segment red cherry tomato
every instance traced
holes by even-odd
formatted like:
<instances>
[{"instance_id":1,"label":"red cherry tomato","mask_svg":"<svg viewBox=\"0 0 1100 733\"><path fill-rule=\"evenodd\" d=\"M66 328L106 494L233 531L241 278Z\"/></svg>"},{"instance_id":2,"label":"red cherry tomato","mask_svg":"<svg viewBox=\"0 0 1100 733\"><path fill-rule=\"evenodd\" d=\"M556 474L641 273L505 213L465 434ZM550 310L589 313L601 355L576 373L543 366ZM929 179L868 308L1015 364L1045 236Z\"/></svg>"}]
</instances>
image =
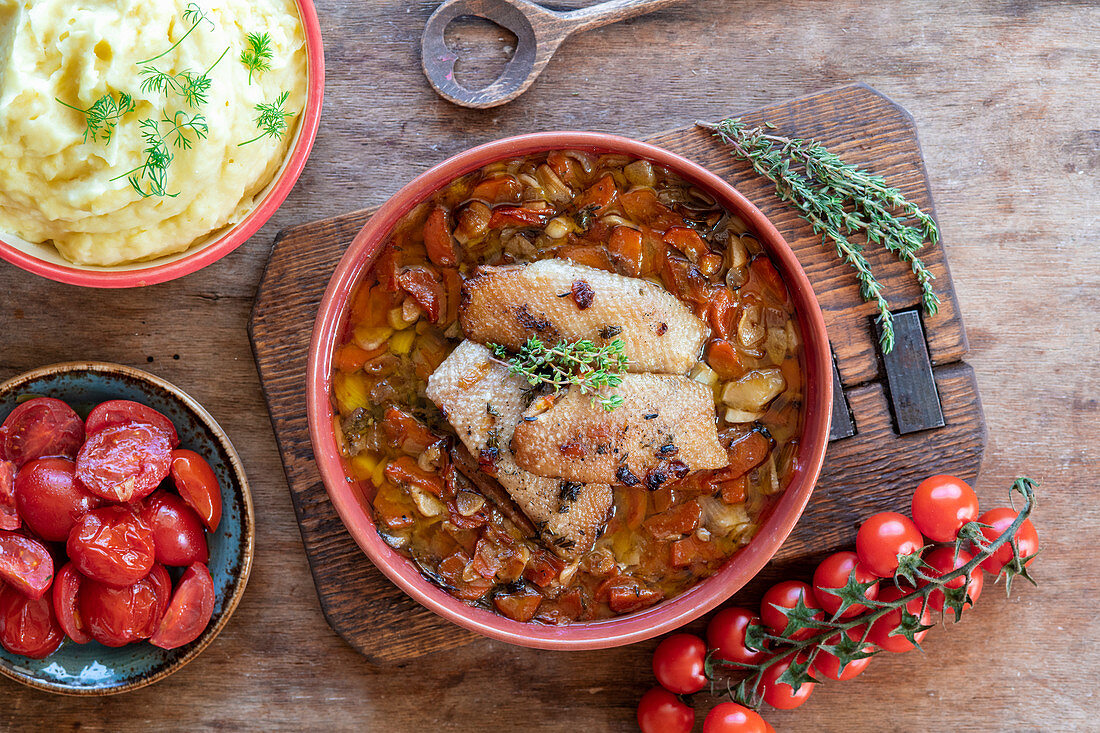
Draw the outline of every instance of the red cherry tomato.
<instances>
[{"instance_id":1,"label":"red cherry tomato","mask_svg":"<svg viewBox=\"0 0 1100 733\"><path fill-rule=\"evenodd\" d=\"M153 532L156 551L156 562L175 567L186 567L196 562L205 564L209 558L209 552L202 522L196 513L179 497L159 489L143 501L140 511L141 518Z\"/></svg>"},{"instance_id":2,"label":"red cherry tomato","mask_svg":"<svg viewBox=\"0 0 1100 733\"><path fill-rule=\"evenodd\" d=\"M171 451L169 439L161 429L144 424L133 423L126 425L115 425L104 427L89 438L77 455L76 476L91 492L108 500L124 503L141 499L151 493L169 474Z\"/></svg>"},{"instance_id":3,"label":"red cherry tomato","mask_svg":"<svg viewBox=\"0 0 1100 733\"><path fill-rule=\"evenodd\" d=\"M78 518L87 512L102 505L102 499L88 492L75 478L75 462L66 458L41 458L25 464L16 477L15 488L19 515L29 528L42 539L53 542L62 542L66 540L72 527Z\"/></svg>"},{"instance_id":4,"label":"red cherry tomato","mask_svg":"<svg viewBox=\"0 0 1100 733\"><path fill-rule=\"evenodd\" d=\"M172 451L171 466L171 474L177 490L182 498L195 510L208 528L212 531L218 526L222 513L222 504L220 487L213 469L203 457L192 451L180 449Z\"/></svg>"},{"instance_id":5,"label":"red cherry tomato","mask_svg":"<svg viewBox=\"0 0 1100 733\"><path fill-rule=\"evenodd\" d=\"M875 581L877 577L867 570L858 560L856 553L849 551L842 551L829 556L818 565L813 575L814 594L819 606L831 617L835 615L841 604L840 597L826 592L822 589L837 589L845 587L853 570L857 581L863 583ZM853 617L867 611L866 606L858 603L848 607L840 617L844 619ZM865 591L864 596L871 601L878 597L878 587L877 583Z\"/></svg>"},{"instance_id":6,"label":"red cherry tomato","mask_svg":"<svg viewBox=\"0 0 1100 733\"><path fill-rule=\"evenodd\" d=\"M108 506L87 512L74 526L66 544L68 554L77 569L86 577L117 588L128 587L146 576L153 567L155 559L155 544L152 530L129 508L122 506Z\"/></svg>"},{"instance_id":7,"label":"red cherry tomato","mask_svg":"<svg viewBox=\"0 0 1100 733\"><path fill-rule=\"evenodd\" d=\"M954 546L941 546L930 551L923 558L928 567L922 569L926 574L938 578L963 566L974 558L968 551L960 550L956 559ZM983 574L980 566L974 568L969 574L967 592L971 599L964 607L969 609L980 595L984 584ZM945 594L939 590L934 590L928 595L930 608L937 610L943 610L945 602ZM958 588L962 587L964 580L963 576L950 581L947 585L951 588ZM923 581L920 586L927 585Z\"/></svg>"},{"instance_id":8,"label":"red cherry tomato","mask_svg":"<svg viewBox=\"0 0 1100 733\"><path fill-rule=\"evenodd\" d=\"M724 702L717 705L707 714L703 724L703 733L763 733L767 730L763 718L756 712L739 704L731 702Z\"/></svg>"},{"instance_id":9,"label":"red cherry tomato","mask_svg":"<svg viewBox=\"0 0 1100 733\"><path fill-rule=\"evenodd\" d=\"M678 694L692 694L704 688L708 681L705 671L706 644L696 635L680 633L667 637L657 646L653 656L653 671L658 681L669 691Z\"/></svg>"},{"instance_id":10,"label":"red cherry tomato","mask_svg":"<svg viewBox=\"0 0 1100 733\"><path fill-rule=\"evenodd\" d=\"M65 403L56 399L43 397L30 400L16 407L4 422L4 457L16 464L17 468L36 458L52 456L74 457L84 440L84 425L77 414Z\"/></svg>"},{"instance_id":11,"label":"red cherry tomato","mask_svg":"<svg viewBox=\"0 0 1100 733\"><path fill-rule=\"evenodd\" d=\"M980 523L990 525L990 528L983 528L982 532L989 542L994 540L1007 530L1019 513L1015 510L1005 507L990 510L982 514L978 519ZM1018 529L1014 540L1021 558L1025 558L1037 553L1039 546L1038 535L1030 519L1026 519ZM1011 561L1013 556L1010 542L1006 542L991 556L981 563L981 568L995 576L999 575L1005 565ZM1031 565L1029 560L1025 565Z\"/></svg>"},{"instance_id":12,"label":"red cherry tomato","mask_svg":"<svg viewBox=\"0 0 1100 733\"><path fill-rule=\"evenodd\" d=\"M79 603L78 599L80 587L83 579L77 571L73 564L69 561L58 573L53 584L52 599L53 606L59 626L70 639L79 645L87 643L92 640L84 625L79 609Z\"/></svg>"},{"instance_id":13,"label":"red cherry tomato","mask_svg":"<svg viewBox=\"0 0 1100 733\"><path fill-rule=\"evenodd\" d=\"M823 621L825 615L818 605L810 586L802 581L781 581L767 590L761 600L761 618L765 626L775 635L781 635L788 623L787 617L778 608L795 608L800 598L807 608L818 610L812 617ZM819 629L806 628L792 634L790 638L797 640L805 639L820 633Z\"/></svg>"},{"instance_id":14,"label":"red cherry tomato","mask_svg":"<svg viewBox=\"0 0 1100 733\"><path fill-rule=\"evenodd\" d=\"M15 464L6 460L0 460L0 530L15 530L20 528L22 523L18 513L14 489L16 471Z\"/></svg>"},{"instance_id":15,"label":"red cherry tomato","mask_svg":"<svg viewBox=\"0 0 1100 733\"><path fill-rule=\"evenodd\" d=\"M777 709L795 709L807 701L816 684L812 682L804 683L796 690L786 683L777 681L790 665L792 658L788 657L771 665L764 670L761 676L760 688L765 702Z\"/></svg>"},{"instance_id":16,"label":"red cherry tomato","mask_svg":"<svg viewBox=\"0 0 1100 733\"><path fill-rule=\"evenodd\" d=\"M168 436L172 449L180 443L174 424L164 415L156 410L140 403L124 400L112 400L100 404L91 411L85 423L86 435L91 436L107 427L140 423L158 428Z\"/></svg>"},{"instance_id":17,"label":"red cherry tomato","mask_svg":"<svg viewBox=\"0 0 1100 733\"><path fill-rule=\"evenodd\" d=\"M172 598L172 581L167 571L163 565L156 564L147 578L152 585L157 597L156 620L157 626L166 613ZM155 629L155 628L150 631L150 636Z\"/></svg>"},{"instance_id":18,"label":"red cherry tomato","mask_svg":"<svg viewBox=\"0 0 1100 733\"><path fill-rule=\"evenodd\" d=\"M100 643L113 648L150 637L159 622L158 614L161 608L156 586L150 577L146 577L131 585L122 588L114 587L87 578L82 584L79 595L79 606L82 618L90 636Z\"/></svg>"},{"instance_id":19,"label":"red cherry tomato","mask_svg":"<svg viewBox=\"0 0 1100 733\"><path fill-rule=\"evenodd\" d=\"M885 614L874 622L867 637L867 641L872 643L887 651L898 653L908 652L915 647L904 635L890 635L902 621L902 611L899 607ZM881 589L878 600L884 602L895 601L912 591L902 591L892 584L888 585ZM906 604L906 611L915 616L921 615L923 599L917 598ZM921 617L921 623L927 625L932 624L932 611L929 605ZM914 635L919 644L929 631L925 630Z\"/></svg>"},{"instance_id":20,"label":"red cherry tomato","mask_svg":"<svg viewBox=\"0 0 1100 733\"><path fill-rule=\"evenodd\" d=\"M208 569L205 565L197 563L190 566L185 572L176 588L168 608L156 630L149 640L153 645L166 649L174 649L194 641L203 633L212 618L215 601L215 592L212 578Z\"/></svg>"},{"instance_id":21,"label":"red cherry tomato","mask_svg":"<svg viewBox=\"0 0 1100 733\"><path fill-rule=\"evenodd\" d=\"M868 657L849 662L841 669L839 659L834 655L825 651L820 651L815 657L813 663L814 677L822 676L837 681L844 681L852 679L862 673L870 664L872 658ZM864 627L857 627L846 632L851 640L858 641L862 638ZM874 652L874 647L868 644L863 648L864 652ZM839 635L830 639L827 644L836 644L839 639Z\"/></svg>"},{"instance_id":22,"label":"red cherry tomato","mask_svg":"<svg viewBox=\"0 0 1100 733\"><path fill-rule=\"evenodd\" d=\"M920 550L923 545L923 539L915 524L908 517L894 512L882 512L871 516L861 526L856 537L856 550L859 560L866 569L879 577L891 578L898 569L898 555L907 555Z\"/></svg>"},{"instance_id":23,"label":"red cherry tomato","mask_svg":"<svg viewBox=\"0 0 1100 733\"><path fill-rule=\"evenodd\" d=\"M57 622L50 599L46 598L31 599L25 596L12 587L0 584L0 644L11 653L37 659L45 658L55 651L63 641L64 634Z\"/></svg>"},{"instance_id":24,"label":"red cherry tomato","mask_svg":"<svg viewBox=\"0 0 1100 733\"><path fill-rule=\"evenodd\" d=\"M655 687L644 693L639 702L637 712L637 721L642 733L689 733L694 725L694 710L673 694L662 687Z\"/></svg>"},{"instance_id":25,"label":"red cherry tomato","mask_svg":"<svg viewBox=\"0 0 1100 733\"><path fill-rule=\"evenodd\" d=\"M977 496L970 486L960 479L947 475L936 475L925 480L917 487L912 500L911 514L916 527L924 536L933 541L943 543L952 542L963 525L977 519L979 511L979 504Z\"/></svg>"},{"instance_id":26,"label":"red cherry tomato","mask_svg":"<svg viewBox=\"0 0 1100 733\"><path fill-rule=\"evenodd\" d=\"M35 599L43 597L52 584L54 573L54 562L49 550L41 543L34 539L8 531L0 531L0 581L4 581L25 596Z\"/></svg>"},{"instance_id":27,"label":"red cherry tomato","mask_svg":"<svg viewBox=\"0 0 1100 733\"><path fill-rule=\"evenodd\" d=\"M717 657L723 660L745 664L757 664L766 657L766 652L746 647L745 640L746 628L752 624L761 624L760 618L747 609L736 607L729 607L721 610L712 618L707 628L707 644Z\"/></svg>"}]
</instances>

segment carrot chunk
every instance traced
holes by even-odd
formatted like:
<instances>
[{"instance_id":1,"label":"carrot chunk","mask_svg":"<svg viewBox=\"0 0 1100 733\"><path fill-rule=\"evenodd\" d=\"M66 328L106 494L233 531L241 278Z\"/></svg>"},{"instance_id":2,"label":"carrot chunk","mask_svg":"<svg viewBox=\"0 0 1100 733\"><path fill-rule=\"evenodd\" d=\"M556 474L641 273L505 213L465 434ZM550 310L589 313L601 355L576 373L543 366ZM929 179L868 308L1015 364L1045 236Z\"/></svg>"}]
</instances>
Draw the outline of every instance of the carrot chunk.
<instances>
[{"instance_id":1,"label":"carrot chunk","mask_svg":"<svg viewBox=\"0 0 1100 733\"><path fill-rule=\"evenodd\" d=\"M436 206L429 214L425 223L423 231L424 242L428 257L433 264L443 267L453 267L458 263L454 247L454 242L447 221L447 210L440 206Z\"/></svg>"}]
</instances>

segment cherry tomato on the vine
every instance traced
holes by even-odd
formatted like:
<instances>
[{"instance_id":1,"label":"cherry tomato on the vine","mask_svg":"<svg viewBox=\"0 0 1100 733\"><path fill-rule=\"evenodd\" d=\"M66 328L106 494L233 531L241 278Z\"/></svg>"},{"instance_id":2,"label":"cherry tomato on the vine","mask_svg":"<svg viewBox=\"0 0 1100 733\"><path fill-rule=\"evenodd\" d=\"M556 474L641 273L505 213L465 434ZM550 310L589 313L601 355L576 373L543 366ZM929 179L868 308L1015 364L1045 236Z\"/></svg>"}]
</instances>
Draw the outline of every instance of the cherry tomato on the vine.
<instances>
[{"instance_id":1,"label":"cherry tomato on the vine","mask_svg":"<svg viewBox=\"0 0 1100 733\"><path fill-rule=\"evenodd\" d=\"M910 555L923 547L923 538L912 520L896 512L880 512L867 519L858 530L856 541L856 550L859 560L866 569L877 576L885 578L893 577L899 566L898 555Z\"/></svg>"},{"instance_id":2,"label":"cherry tomato on the vine","mask_svg":"<svg viewBox=\"0 0 1100 733\"><path fill-rule=\"evenodd\" d=\"M973 555L961 549L956 557L954 546L941 546L930 551L923 558L928 567L923 569L926 574L938 578L962 567L973 559ZM967 593L971 599L963 608L970 608L980 595L984 584L984 578L980 565L971 571L967 580ZM932 590L929 595L929 606L936 610L943 610L945 602L945 596L942 590ZM949 588L961 588L965 579L962 576L946 583Z\"/></svg>"},{"instance_id":3,"label":"cherry tomato on the vine","mask_svg":"<svg viewBox=\"0 0 1100 733\"><path fill-rule=\"evenodd\" d=\"M824 589L838 589L846 586L854 569L856 581L862 583L876 581L877 577L860 564L856 553L849 551L841 551L833 554L823 560L815 570L813 577L814 594L819 606L831 617L835 615L841 604L840 598L836 595L824 591ZM854 617L866 611L866 606L859 604L852 604L839 616L843 619ZM873 601L878 595L878 583L867 588L863 596Z\"/></svg>"},{"instance_id":4,"label":"cherry tomato on the vine","mask_svg":"<svg viewBox=\"0 0 1100 733\"><path fill-rule=\"evenodd\" d=\"M896 608L883 615L872 624L866 640L888 651L898 653L908 652L916 647L902 634L890 634L902 623L902 608ZM921 613L923 602L922 598L917 598L906 604L906 611L915 616L921 615L920 620L923 625L932 625L932 611L930 605ZM890 584L881 589L878 600L882 602L892 602L912 592L899 590L895 585ZM919 644L927 634L928 629L916 633L914 637Z\"/></svg>"},{"instance_id":5,"label":"cherry tomato on the vine","mask_svg":"<svg viewBox=\"0 0 1100 733\"><path fill-rule=\"evenodd\" d=\"M727 607L718 612L708 624L706 634L708 647L713 650L717 658L743 664L757 664L766 657L766 652L748 647L745 642L746 628L752 624L761 624L761 619L750 611L740 607Z\"/></svg>"},{"instance_id":6,"label":"cherry tomato on the vine","mask_svg":"<svg viewBox=\"0 0 1100 733\"><path fill-rule=\"evenodd\" d=\"M676 695L661 687L654 687L645 693L639 701L637 712L637 721L642 733L689 733L694 725L694 710L679 699Z\"/></svg>"},{"instance_id":7,"label":"cherry tomato on the vine","mask_svg":"<svg viewBox=\"0 0 1100 733\"><path fill-rule=\"evenodd\" d=\"M761 675L760 688L765 702L777 709L795 709L807 701L816 684L812 682L804 683L796 690L786 683L777 681L788 668L793 660L793 657L788 657L773 664L766 668Z\"/></svg>"},{"instance_id":8,"label":"cherry tomato on the vine","mask_svg":"<svg viewBox=\"0 0 1100 733\"><path fill-rule=\"evenodd\" d=\"M988 510L977 519L979 523L991 525L987 528L982 528L982 532L988 541L993 541L1009 528L1019 514L1016 510L1006 507ZM1025 519L1018 529L1014 539L1021 559L1026 558L1036 553L1039 547L1038 535L1030 519ZM1006 542L992 555L981 563L981 567L996 577L1013 558L1011 542Z\"/></svg>"},{"instance_id":9,"label":"cherry tomato on the vine","mask_svg":"<svg viewBox=\"0 0 1100 733\"><path fill-rule=\"evenodd\" d=\"M817 602L811 587L806 583L799 581L781 581L767 590L761 600L761 618L765 626L775 635L781 635L789 621L780 608L794 609L800 599L810 609L818 611L812 615L814 619L822 620L826 617ZM819 629L805 628L791 634L791 638L796 640L805 639L820 633Z\"/></svg>"},{"instance_id":10,"label":"cherry tomato on the vine","mask_svg":"<svg viewBox=\"0 0 1100 733\"><path fill-rule=\"evenodd\" d=\"M826 651L819 651L815 657L812 666L815 673L830 679L838 681L844 681L852 679L862 673L870 664L872 658L868 657L851 661L841 669L839 659L831 653ZM858 627L847 630L846 634L854 641L858 641L862 638L864 627ZM839 639L838 635L829 639L826 643L830 645L835 645ZM869 644L862 648L864 652L873 652L875 648Z\"/></svg>"},{"instance_id":11,"label":"cherry tomato on the vine","mask_svg":"<svg viewBox=\"0 0 1100 733\"><path fill-rule=\"evenodd\" d=\"M755 711L733 702L724 702L717 705L707 714L703 724L703 733L765 733L767 729L763 718Z\"/></svg>"},{"instance_id":12,"label":"cherry tomato on the vine","mask_svg":"<svg viewBox=\"0 0 1100 733\"><path fill-rule=\"evenodd\" d=\"M960 479L949 475L936 475L924 480L914 492L911 508L912 519L920 532L931 541L943 543L952 542L962 526L978 518L979 510L978 498L970 486Z\"/></svg>"},{"instance_id":13,"label":"cherry tomato on the vine","mask_svg":"<svg viewBox=\"0 0 1100 733\"><path fill-rule=\"evenodd\" d=\"M704 688L708 681L705 672L706 645L701 638L691 634L682 633L671 635L660 642L653 654L653 671L658 681L669 691L678 694L692 694Z\"/></svg>"}]
</instances>

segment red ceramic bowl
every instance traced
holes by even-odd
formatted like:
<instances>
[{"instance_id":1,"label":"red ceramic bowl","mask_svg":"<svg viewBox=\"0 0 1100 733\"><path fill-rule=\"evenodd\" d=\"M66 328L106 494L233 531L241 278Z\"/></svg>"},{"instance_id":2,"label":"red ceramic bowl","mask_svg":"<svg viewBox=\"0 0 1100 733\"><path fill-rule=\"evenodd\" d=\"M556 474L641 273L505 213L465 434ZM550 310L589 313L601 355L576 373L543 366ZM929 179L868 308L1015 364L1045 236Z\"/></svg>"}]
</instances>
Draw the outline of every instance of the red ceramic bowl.
<instances>
[{"instance_id":1,"label":"red ceramic bowl","mask_svg":"<svg viewBox=\"0 0 1100 733\"><path fill-rule=\"evenodd\" d=\"M151 285L175 279L196 271L224 257L248 240L279 208L297 181L309 156L317 133L322 106L324 86L324 51L317 14L312 0L296 0L305 33L308 77L305 108L301 114L296 133L282 166L253 209L243 220L229 228L217 232L183 252L144 262L108 267L75 265L66 261L49 245L29 243L0 231L0 257L23 269L55 281L86 287L109 288L125 288Z\"/></svg>"},{"instance_id":2,"label":"red ceramic bowl","mask_svg":"<svg viewBox=\"0 0 1100 733\"><path fill-rule=\"evenodd\" d=\"M819 474L828 440L832 386L829 348L823 318L812 287L793 253L771 222L746 198L716 175L680 156L645 143L606 134L579 132L549 132L525 135L489 143L458 154L419 176L385 203L358 234L337 267L322 300L314 328L308 365L307 406L311 438L317 463L330 498L352 536L380 570L405 592L434 612L466 628L513 644L550 649L587 649L611 647L647 639L687 623L722 603L752 578L776 552L801 515ZM346 319L350 296L396 224L411 209L456 178L497 160L557 149L575 149L622 153L662 164L714 196L717 201L740 216L759 237L791 290L805 346L807 375L805 428L794 479L763 520L755 538L713 575L681 595L641 612L613 619L556 627L518 622L462 603L425 580L409 560L389 547L379 538L366 501L373 487L363 487L345 473L334 431L334 411L330 398L333 348Z\"/></svg>"}]
</instances>

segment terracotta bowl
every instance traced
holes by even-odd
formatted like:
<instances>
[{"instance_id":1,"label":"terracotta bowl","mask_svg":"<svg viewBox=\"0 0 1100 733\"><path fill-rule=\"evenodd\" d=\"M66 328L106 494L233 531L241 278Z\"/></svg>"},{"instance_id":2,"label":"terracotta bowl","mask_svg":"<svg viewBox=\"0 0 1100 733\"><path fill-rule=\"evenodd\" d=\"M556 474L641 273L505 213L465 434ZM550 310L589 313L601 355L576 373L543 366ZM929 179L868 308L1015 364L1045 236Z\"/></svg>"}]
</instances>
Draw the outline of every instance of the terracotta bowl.
<instances>
[{"instance_id":1,"label":"terracotta bowl","mask_svg":"<svg viewBox=\"0 0 1100 733\"><path fill-rule=\"evenodd\" d=\"M377 567L400 588L429 609L463 627L512 644L549 649L593 649L627 644L656 636L691 621L724 601L751 579L775 553L800 517L820 472L828 438L832 386L829 348L822 314L811 285L793 253L773 224L746 198L722 179L683 157L642 142L605 134L581 132L548 132L520 136L489 143L458 154L416 178L385 203L358 234L339 263L323 297L313 331L307 378L307 405L312 447L328 494L352 536ZM333 427L334 411L330 398L333 348L344 326L351 294L375 259L395 224L410 210L456 178L495 161L556 149L575 149L626 154L662 165L711 194L717 201L742 218L766 248L791 291L804 340L807 372L805 427L795 474L787 490L771 508L754 539L713 575L682 594L643 611L613 619L556 627L515 621L462 603L423 578L411 562L381 541L363 496L372 494L345 473Z\"/></svg>"},{"instance_id":2,"label":"terracotta bowl","mask_svg":"<svg viewBox=\"0 0 1100 733\"><path fill-rule=\"evenodd\" d=\"M248 483L240 460L230 440L210 414L189 395L163 379L132 367L98 362L73 362L41 367L8 380L0 386L0 422L28 395L53 397L65 401L83 416L99 402L115 399L125 399L144 403L168 417L177 429L182 445L205 456L216 473L222 494L223 514L216 531L206 533L211 557L208 564L215 585L215 606L212 620L197 640L176 649L164 650L142 642L111 649L94 641L80 646L67 639L58 650L43 660L34 660L0 649L0 674L37 689L66 695L103 696L135 690L162 680L195 659L225 627L244 594L254 555L254 513Z\"/></svg>"},{"instance_id":3,"label":"terracotta bowl","mask_svg":"<svg viewBox=\"0 0 1100 733\"><path fill-rule=\"evenodd\" d=\"M281 168L259 197L253 210L240 222L211 233L185 251L144 262L113 266L83 266L67 262L51 245L30 243L0 231L0 257L25 270L59 282L86 287L119 288L147 286L175 279L192 273L226 256L248 240L280 207L297 181L311 152L318 128L322 107L325 76L323 44L317 14L312 0L296 0L305 33L308 77L305 108L299 116L296 133Z\"/></svg>"}]
</instances>

